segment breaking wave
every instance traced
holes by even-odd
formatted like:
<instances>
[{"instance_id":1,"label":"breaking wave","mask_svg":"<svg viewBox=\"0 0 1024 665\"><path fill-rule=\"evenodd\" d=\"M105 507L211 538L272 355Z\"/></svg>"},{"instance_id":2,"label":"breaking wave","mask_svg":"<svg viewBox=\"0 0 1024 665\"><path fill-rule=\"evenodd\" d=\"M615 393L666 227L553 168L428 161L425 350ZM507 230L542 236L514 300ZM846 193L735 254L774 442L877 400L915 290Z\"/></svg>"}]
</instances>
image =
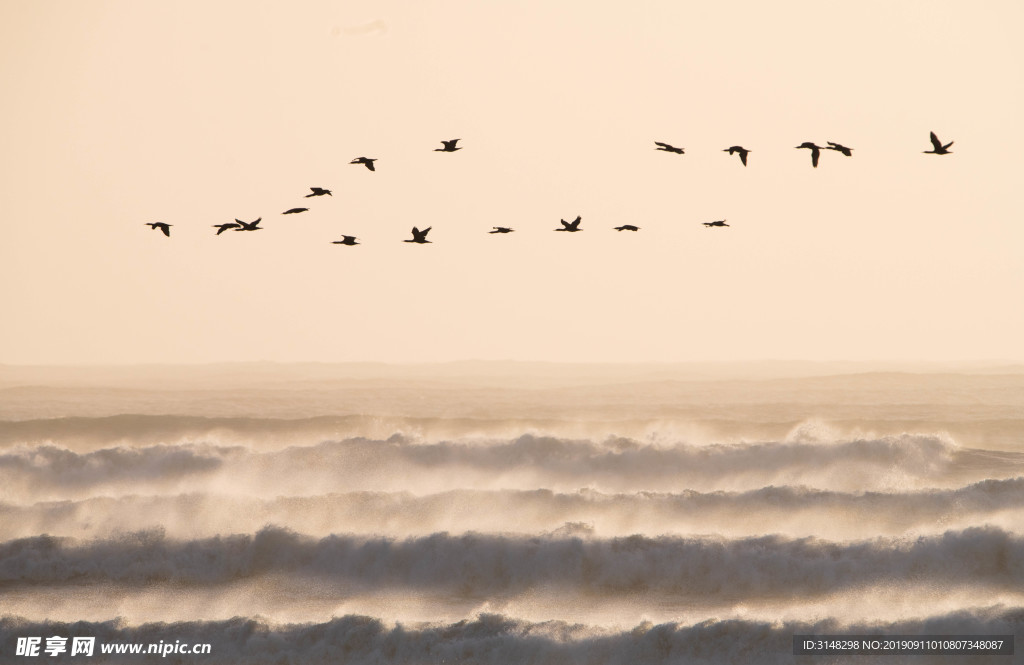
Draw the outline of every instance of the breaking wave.
<instances>
[{"instance_id":1,"label":"breaking wave","mask_svg":"<svg viewBox=\"0 0 1024 665\"><path fill-rule=\"evenodd\" d=\"M833 619L779 623L738 620L710 620L694 625L643 622L626 629L609 629L560 621L530 622L498 614L481 614L473 619L450 623L394 624L367 616L347 615L324 623L272 625L260 619L242 618L209 622L152 623L132 626L120 621L63 623L30 621L18 618L0 618L0 645L9 645L24 635L95 636L97 645L116 643L156 644L181 642L211 645L211 651L188 662L263 665L300 662L306 665L405 663L507 663L615 665L692 663L707 664L755 662L773 665L793 662L792 637L796 634L948 634L1011 635L1024 629L1024 611L996 607L968 610L908 621L843 624ZM921 663L920 656L886 656L882 662L863 655L817 661L863 663ZM979 663L978 656L943 656L942 663ZM66 654L46 660L59 663L77 661ZM138 655L105 662L138 662Z\"/></svg>"},{"instance_id":2,"label":"breaking wave","mask_svg":"<svg viewBox=\"0 0 1024 665\"><path fill-rule=\"evenodd\" d=\"M526 435L510 440L469 443L459 442L419 443L397 435L384 440L355 438L269 452L204 444L107 448L83 454L52 446L18 447L0 455L0 481L12 489L11 498L22 500L76 498L94 486L125 491L141 484L173 483L180 491L202 491L229 483L236 493L321 494L340 491L434 491L450 484L444 474L457 474L461 486L473 489L545 487L565 491L587 485L605 491L652 490L747 490L770 485L801 485L850 491L933 486L948 487L983 478L1011 478L1024 472L1024 453L992 452L964 449L945 437L909 435L822 443L794 441L717 445L659 445L612 437L601 441L564 439Z\"/></svg>"},{"instance_id":3,"label":"breaking wave","mask_svg":"<svg viewBox=\"0 0 1024 665\"><path fill-rule=\"evenodd\" d=\"M44 536L0 543L0 587L90 583L198 585L219 584L271 574L284 574L341 583L348 587L444 589L452 593L476 596L517 594L544 587L564 587L587 593L606 594L641 593L683 596L806 597L881 583L897 584L910 580L937 584L1013 590L1024 586L1024 538L993 527L978 527L918 539L882 539L837 543L814 538L792 539L775 536L730 540L717 537L694 538L633 536L608 539L548 536L528 537L468 533L456 536L443 533L407 539L337 535L315 540L281 528L266 528L253 535L225 536L193 541L175 541L155 532L131 533L120 538L80 543Z\"/></svg>"},{"instance_id":4,"label":"breaking wave","mask_svg":"<svg viewBox=\"0 0 1024 665\"><path fill-rule=\"evenodd\" d=\"M0 504L0 541L40 534L101 537L120 532L163 528L172 537L191 539L233 532L253 532L268 524L281 524L312 535L349 532L404 536L427 535L436 531L478 531L551 532L567 523L586 523L595 534L614 535L673 533L716 533L729 537L775 533L849 538L900 535L908 531L926 534L988 522L1019 533L1024 529L1024 476L1003 480L986 480L953 489L931 489L897 492L841 492L797 486L773 486L740 492L652 492L607 493L588 488L570 492L546 490L449 490L420 496L407 492L362 491L311 496L280 496L267 499L237 494L197 493L148 496L94 497L76 501L44 502L26 505Z\"/></svg>"},{"instance_id":5,"label":"breaking wave","mask_svg":"<svg viewBox=\"0 0 1024 665\"><path fill-rule=\"evenodd\" d=\"M363 366L335 380L337 368L305 367L296 373L262 365L225 380L233 368L179 368L154 375L143 369L61 371L6 369L0 396L0 655L22 636L79 635L126 642L210 642L213 653L181 663L649 663L792 662L793 633L1019 633L1024 617L1024 379L1013 367L1004 374L873 373L772 379L735 367L722 380L697 380L682 370L636 378L628 367L592 373L536 367L539 377L479 374L479 368L412 368L412 376Z\"/></svg>"},{"instance_id":6,"label":"breaking wave","mask_svg":"<svg viewBox=\"0 0 1024 665\"><path fill-rule=\"evenodd\" d=\"M46 494L66 490L73 495L95 488L114 485L164 487L186 477L206 475L220 468L225 460L224 450L207 453L202 450L169 446L157 446L146 448L121 448L105 449L83 454L48 445L31 448L19 448L0 454L0 482L11 496L30 496L41 493Z\"/></svg>"},{"instance_id":7,"label":"breaking wave","mask_svg":"<svg viewBox=\"0 0 1024 665\"><path fill-rule=\"evenodd\" d=\"M312 445L328 440L342 440L359 437L383 440L395 435L422 443L491 441L515 438L524 434L548 438L603 440L612 432L619 437L654 444L744 443L778 441L826 442L899 436L906 433L951 438L961 442L967 447L1020 450L1024 419L1016 418L950 420L946 419L890 419L886 420L840 419L779 420L773 417L756 420L721 417L676 417L601 419L552 417L415 417L388 415L324 415L300 418L134 414L118 414L97 417L75 416L0 421L0 447L54 445L81 452L119 446L179 445L206 442L223 446L243 445L263 450Z\"/></svg>"}]
</instances>

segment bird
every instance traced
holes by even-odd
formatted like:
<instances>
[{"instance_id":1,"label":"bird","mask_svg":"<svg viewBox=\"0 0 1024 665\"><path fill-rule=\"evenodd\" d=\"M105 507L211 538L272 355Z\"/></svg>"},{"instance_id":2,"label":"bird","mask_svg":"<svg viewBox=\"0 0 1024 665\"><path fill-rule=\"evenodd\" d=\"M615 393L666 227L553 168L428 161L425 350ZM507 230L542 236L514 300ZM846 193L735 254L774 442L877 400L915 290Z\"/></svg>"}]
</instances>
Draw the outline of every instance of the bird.
<instances>
[{"instance_id":1,"label":"bird","mask_svg":"<svg viewBox=\"0 0 1024 665\"><path fill-rule=\"evenodd\" d=\"M214 228L218 228L216 235L219 235L225 231L232 228L238 228L240 224L236 223L222 223L224 224L212 225Z\"/></svg>"},{"instance_id":2,"label":"bird","mask_svg":"<svg viewBox=\"0 0 1024 665\"><path fill-rule=\"evenodd\" d=\"M377 161L376 158L359 157L359 158L353 160L350 164L362 164L366 166L370 171L375 171L375 167L373 162Z\"/></svg>"},{"instance_id":3,"label":"bird","mask_svg":"<svg viewBox=\"0 0 1024 665\"><path fill-rule=\"evenodd\" d=\"M684 154L684 148L677 148L669 144L655 141L655 146L660 146L655 149L657 150L671 152L679 154Z\"/></svg>"},{"instance_id":4,"label":"bird","mask_svg":"<svg viewBox=\"0 0 1024 665\"><path fill-rule=\"evenodd\" d=\"M828 141L828 147L824 149L834 150L840 152L848 157L852 156L852 151L853 149L834 142Z\"/></svg>"},{"instance_id":5,"label":"bird","mask_svg":"<svg viewBox=\"0 0 1024 665\"><path fill-rule=\"evenodd\" d=\"M953 154L948 149L953 143L953 141L943 145L934 132L930 132L930 140L933 146L933 150L927 151L922 151L926 154L938 154L936 155Z\"/></svg>"},{"instance_id":6,"label":"bird","mask_svg":"<svg viewBox=\"0 0 1024 665\"><path fill-rule=\"evenodd\" d=\"M250 231L261 230L264 228L258 226L258 225L262 218L258 218L254 221L250 223L244 222L236 218L235 222L236 221L241 227L234 230L239 231Z\"/></svg>"},{"instance_id":7,"label":"bird","mask_svg":"<svg viewBox=\"0 0 1024 665\"><path fill-rule=\"evenodd\" d=\"M634 225L627 224L615 228L615 230L620 231L620 232L624 230L629 231L638 231L640 228Z\"/></svg>"},{"instance_id":8,"label":"bird","mask_svg":"<svg viewBox=\"0 0 1024 665\"><path fill-rule=\"evenodd\" d=\"M437 148L433 151L453 152L461 149L460 147L456 147L456 143L462 139L454 139L446 141L443 140L441 141L444 146L443 148Z\"/></svg>"},{"instance_id":9,"label":"bird","mask_svg":"<svg viewBox=\"0 0 1024 665\"><path fill-rule=\"evenodd\" d=\"M282 214L294 214L303 212L308 211L308 208L300 207L302 208L292 208L288 210L283 212Z\"/></svg>"},{"instance_id":10,"label":"bird","mask_svg":"<svg viewBox=\"0 0 1024 665\"><path fill-rule=\"evenodd\" d=\"M355 245L362 244L357 242L357 238L353 236L343 235L341 240L333 241L332 240L332 244Z\"/></svg>"},{"instance_id":11,"label":"bird","mask_svg":"<svg viewBox=\"0 0 1024 665\"><path fill-rule=\"evenodd\" d=\"M563 219L560 220L563 228L554 229L555 231L576 232L581 230L579 227L581 220L581 216L577 216L577 218L572 222L568 222Z\"/></svg>"},{"instance_id":12,"label":"bird","mask_svg":"<svg viewBox=\"0 0 1024 665\"><path fill-rule=\"evenodd\" d=\"M820 151L822 148L816 145L812 142L805 142L800 145L795 147L798 149L802 148L806 148L811 149L812 161L812 165L817 168L820 155Z\"/></svg>"},{"instance_id":13,"label":"bird","mask_svg":"<svg viewBox=\"0 0 1024 665\"><path fill-rule=\"evenodd\" d=\"M492 231L487 233L494 234L499 234L509 233L514 231L514 229L507 227L494 226Z\"/></svg>"},{"instance_id":14,"label":"bird","mask_svg":"<svg viewBox=\"0 0 1024 665\"><path fill-rule=\"evenodd\" d=\"M706 227L727 227L731 226L727 224L725 219L720 220L709 222L705 222L702 224Z\"/></svg>"},{"instance_id":15,"label":"bird","mask_svg":"<svg viewBox=\"0 0 1024 665\"><path fill-rule=\"evenodd\" d=\"M732 146L728 148L722 150L727 152L731 155L738 152L742 163L745 166L747 166L747 155L751 151L740 146Z\"/></svg>"},{"instance_id":16,"label":"bird","mask_svg":"<svg viewBox=\"0 0 1024 665\"><path fill-rule=\"evenodd\" d=\"M156 223L145 223L148 225L154 230L158 229L162 231L165 236L170 236L170 232L169 230L172 225L162 222Z\"/></svg>"},{"instance_id":17,"label":"bird","mask_svg":"<svg viewBox=\"0 0 1024 665\"><path fill-rule=\"evenodd\" d=\"M306 198L325 195L329 195L333 196L331 190L325 189L318 187L311 187L311 194L304 195Z\"/></svg>"},{"instance_id":18,"label":"bird","mask_svg":"<svg viewBox=\"0 0 1024 665\"><path fill-rule=\"evenodd\" d=\"M404 240L404 242L424 244L427 243L431 243L431 241L426 240L426 236L432 227L428 227L422 231L413 226L412 231L413 238Z\"/></svg>"}]
</instances>

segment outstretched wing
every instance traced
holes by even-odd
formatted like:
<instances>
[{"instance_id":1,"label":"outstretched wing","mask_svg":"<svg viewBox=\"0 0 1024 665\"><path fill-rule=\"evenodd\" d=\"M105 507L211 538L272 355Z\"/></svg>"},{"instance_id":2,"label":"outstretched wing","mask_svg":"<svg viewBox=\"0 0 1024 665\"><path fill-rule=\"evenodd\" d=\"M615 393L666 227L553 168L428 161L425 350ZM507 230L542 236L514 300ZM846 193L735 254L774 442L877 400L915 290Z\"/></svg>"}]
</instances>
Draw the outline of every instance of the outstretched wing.
<instances>
[{"instance_id":1,"label":"outstretched wing","mask_svg":"<svg viewBox=\"0 0 1024 665\"><path fill-rule=\"evenodd\" d=\"M938 150L942 149L943 147L941 142L934 132L930 132L930 140L933 146L933 149Z\"/></svg>"},{"instance_id":2,"label":"outstretched wing","mask_svg":"<svg viewBox=\"0 0 1024 665\"><path fill-rule=\"evenodd\" d=\"M840 152L846 156L852 156L852 149L851 149L841 144L829 141L828 142L830 149Z\"/></svg>"}]
</instances>

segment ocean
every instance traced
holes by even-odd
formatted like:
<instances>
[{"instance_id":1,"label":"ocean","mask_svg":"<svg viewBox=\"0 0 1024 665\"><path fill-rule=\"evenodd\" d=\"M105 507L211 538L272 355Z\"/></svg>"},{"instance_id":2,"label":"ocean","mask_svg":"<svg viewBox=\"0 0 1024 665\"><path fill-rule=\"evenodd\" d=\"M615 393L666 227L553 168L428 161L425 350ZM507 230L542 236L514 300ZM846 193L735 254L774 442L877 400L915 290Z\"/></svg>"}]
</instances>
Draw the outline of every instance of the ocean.
<instances>
[{"instance_id":1,"label":"ocean","mask_svg":"<svg viewBox=\"0 0 1024 665\"><path fill-rule=\"evenodd\" d=\"M242 364L186 367L56 368L0 367L0 662L5 663L728 663L1010 663L1007 655L911 655L904 653L794 655L794 636L844 636L849 639L965 636L987 640L1024 634L1024 367L1016 366L873 368L818 364L584 366L517 363L455 363L423 366Z\"/></svg>"}]
</instances>

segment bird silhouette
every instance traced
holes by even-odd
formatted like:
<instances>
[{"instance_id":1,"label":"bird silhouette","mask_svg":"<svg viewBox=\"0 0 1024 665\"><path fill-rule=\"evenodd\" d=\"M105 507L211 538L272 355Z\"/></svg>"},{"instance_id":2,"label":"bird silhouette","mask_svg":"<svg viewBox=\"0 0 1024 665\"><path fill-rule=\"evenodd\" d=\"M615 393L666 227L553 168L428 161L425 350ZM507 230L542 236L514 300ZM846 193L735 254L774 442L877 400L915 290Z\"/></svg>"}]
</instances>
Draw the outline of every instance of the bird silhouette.
<instances>
[{"instance_id":1,"label":"bird silhouette","mask_svg":"<svg viewBox=\"0 0 1024 665\"><path fill-rule=\"evenodd\" d=\"M332 244L353 245L362 244L357 242L357 238L353 236L343 235L341 240L333 241L332 240Z\"/></svg>"},{"instance_id":2,"label":"bird silhouette","mask_svg":"<svg viewBox=\"0 0 1024 665\"><path fill-rule=\"evenodd\" d=\"M258 225L262 218L258 218L254 221L250 223L244 222L236 218L235 222L236 221L241 227L234 230L239 231L250 231L261 230L264 228L258 226Z\"/></svg>"},{"instance_id":3,"label":"bird silhouette","mask_svg":"<svg viewBox=\"0 0 1024 665\"><path fill-rule=\"evenodd\" d=\"M627 224L615 228L615 230L620 231L620 232L625 230L628 231L638 231L640 228L634 225Z\"/></svg>"},{"instance_id":4,"label":"bird silhouette","mask_svg":"<svg viewBox=\"0 0 1024 665\"><path fill-rule=\"evenodd\" d=\"M359 157L359 158L353 160L350 164L362 164L366 166L370 171L375 171L375 167L373 163L378 159L374 158Z\"/></svg>"},{"instance_id":5,"label":"bird silhouette","mask_svg":"<svg viewBox=\"0 0 1024 665\"><path fill-rule=\"evenodd\" d=\"M709 222L705 222L702 224L706 227L727 227L731 226L727 224L725 219L720 220Z\"/></svg>"},{"instance_id":6,"label":"bird silhouette","mask_svg":"<svg viewBox=\"0 0 1024 665\"><path fill-rule=\"evenodd\" d=\"M416 243L423 244L432 242L426 239L426 236L432 227L428 227L422 231L413 226L412 231L413 238L404 240L404 242Z\"/></svg>"},{"instance_id":7,"label":"bird silhouette","mask_svg":"<svg viewBox=\"0 0 1024 665\"><path fill-rule=\"evenodd\" d=\"M560 220L563 228L554 229L555 231L572 232L576 232L581 230L579 227L581 220L581 216L577 216L577 218L572 222L568 222L563 219Z\"/></svg>"},{"instance_id":8,"label":"bird silhouette","mask_svg":"<svg viewBox=\"0 0 1024 665\"><path fill-rule=\"evenodd\" d=\"M848 157L852 156L852 151L853 149L834 142L828 141L828 147L824 149L834 150L840 152Z\"/></svg>"},{"instance_id":9,"label":"bird silhouette","mask_svg":"<svg viewBox=\"0 0 1024 665\"><path fill-rule=\"evenodd\" d=\"M441 141L444 147L434 149L434 151L453 152L461 149L460 147L456 147L456 143L462 139L452 139L454 140Z\"/></svg>"},{"instance_id":10,"label":"bird silhouette","mask_svg":"<svg viewBox=\"0 0 1024 665\"><path fill-rule=\"evenodd\" d=\"M309 210L308 208L300 207L296 208L292 208L282 213L283 214L294 214L304 212Z\"/></svg>"},{"instance_id":11,"label":"bird silhouette","mask_svg":"<svg viewBox=\"0 0 1024 665\"><path fill-rule=\"evenodd\" d=\"M162 231L165 236L170 236L170 232L169 230L172 225L167 223L159 222L157 223L145 223L148 225L154 230L158 229Z\"/></svg>"},{"instance_id":12,"label":"bird silhouette","mask_svg":"<svg viewBox=\"0 0 1024 665\"><path fill-rule=\"evenodd\" d=\"M655 141L655 145L658 146L656 150L676 153L679 154L684 154L684 148L677 148L669 144Z\"/></svg>"},{"instance_id":13,"label":"bird silhouette","mask_svg":"<svg viewBox=\"0 0 1024 665\"><path fill-rule=\"evenodd\" d=\"M223 223L216 225L212 225L213 227L218 229L216 235L219 235L225 231L232 228L238 228L240 224L236 223Z\"/></svg>"},{"instance_id":14,"label":"bird silhouette","mask_svg":"<svg viewBox=\"0 0 1024 665\"><path fill-rule=\"evenodd\" d=\"M502 234L509 233L514 231L514 229L507 227L494 226L492 231L487 233L494 234Z\"/></svg>"},{"instance_id":15,"label":"bird silhouette","mask_svg":"<svg viewBox=\"0 0 1024 665\"><path fill-rule=\"evenodd\" d=\"M728 148L722 150L727 152L731 155L738 152L742 163L745 166L747 166L747 155L751 151L740 146L732 146Z\"/></svg>"},{"instance_id":16,"label":"bird silhouette","mask_svg":"<svg viewBox=\"0 0 1024 665\"><path fill-rule=\"evenodd\" d=\"M943 145L934 132L930 132L930 140L933 146L933 149L928 151L922 151L926 154L938 154L936 155L953 154L948 149L953 143L953 141Z\"/></svg>"},{"instance_id":17,"label":"bird silhouette","mask_svg":"<svg viewBox=\"0 0 1024 665\"><path fill-rule=\"evenodd\" d=\"M312 193L305 195L306 198L325 195L329 195L333 196L331 190L325 189L318 187L310 187Z\"/></svg>"},{"instance_id":18,"label":"bird silhouette","mask_svg":"<svg viewBox=\"0 0 1024 665\"><path fill-rule=\"evenodd\" d=\"M802 148L806 148L811 150L812 160L812 164L816 169L819 160L821 147L817 146L812 142L805 142L800 145L795 147L798 149Z\"/></svg>"}]
</instances>

